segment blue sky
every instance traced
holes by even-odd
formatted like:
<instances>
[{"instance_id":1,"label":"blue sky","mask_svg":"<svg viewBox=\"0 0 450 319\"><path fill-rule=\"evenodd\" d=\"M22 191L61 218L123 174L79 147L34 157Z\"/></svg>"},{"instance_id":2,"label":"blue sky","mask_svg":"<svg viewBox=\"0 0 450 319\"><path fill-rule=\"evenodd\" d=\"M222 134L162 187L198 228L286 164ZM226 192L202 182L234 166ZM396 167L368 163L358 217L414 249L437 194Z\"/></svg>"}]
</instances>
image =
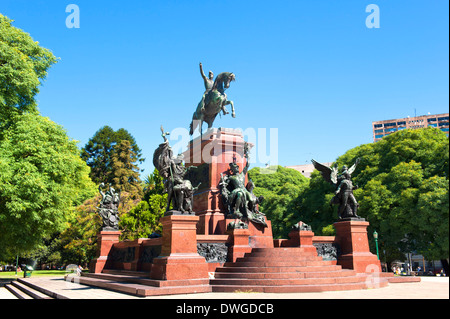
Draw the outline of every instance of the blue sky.
<instances>
[{"instance_id":1,"label":"blue sky","mask_svg":"<svg viewBox=\"0 0 450 319\"><path fill-rule=\"evenodd\" d=\"M214 127L278 129L278 164L285 166L310 163L311 157L321 162L331 162L350 148L372 142L371 121L418 115L448 112L449 98L449 31L448 1L438 0L420 1L364 0L326 1L241 1L221 0L166 1L1 0L0 12L15 21L13 25L24 30L61 60L51 68L37 98L41 113L64 127L71 138L78 140L80 148L104 125L126 129L134 136L147 161L142 165L145 175L152 171L152 153L161 141L159 128L162 123L168 132L179 127L187 128L204 89L197 63L202 62L206 71L235 72L236 80L227 91L228 96L235 104L237 117L225 116L216 119ZM65 7L71 3L78 4L80 11L80 29L67 29ZM372 3L378 5L380 12L380 28L366 28L366 6Z\"/></svg>"}]
</instances>

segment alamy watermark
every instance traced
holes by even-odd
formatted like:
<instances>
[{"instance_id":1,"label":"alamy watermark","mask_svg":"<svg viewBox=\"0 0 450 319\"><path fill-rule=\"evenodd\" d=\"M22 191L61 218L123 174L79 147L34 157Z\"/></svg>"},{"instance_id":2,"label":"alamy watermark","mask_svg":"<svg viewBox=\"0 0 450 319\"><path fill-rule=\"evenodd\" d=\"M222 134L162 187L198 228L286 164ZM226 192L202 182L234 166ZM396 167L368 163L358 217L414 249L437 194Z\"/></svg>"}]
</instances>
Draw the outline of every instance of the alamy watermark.
<instances>
[{"instance_id":1,"label":"alamy watermark","mask_svg":"<svg viewBox=\"0 0 450 319\"><path fill-rule=\"evenodd\" d=\"M278 163L278 128L247 128L226 129L233 134L228 134L225 142L219 138L213 139L206 143L210 138L212 131L203 132L202 136L191 139L189 132L186 128L180 127L172 130L169 135L169 140L174 142L171 146L173 154L181 154L185 152L188 145L195 151L189 156L185 156L184 160L186 164L195 163L224 163L228 164L234 161L233 155L238 154L242 160L244 154L243 141L247 142L250 154L249 159L250 164L261 164L265 170L261 170L261 173L273 173ZM217 133L213 133L220 135L220 129L218 129Z\"/></svg>"},{"instance_id":2,"label":"alamy watermark","mask_svg":"<svg viewBox=\"0 0 450 319\"><path fill-rule=\"evenodd\" d=\"M366 8L366 13L370 13L366 18L366 19L365 23L367 28L380 28L380 10L377 4L369 4Z\"/></svg>"},{"instance_id":3,"label":"alamy watermark","mask_svg":"<svg viewBox=\"0 0 450 319\"><path fill-rule=\"evenodd\" d=\"M70 13L66 18L65 23L67 28L71 29L72 28L80 28L80 10L77 4L69 4L68 6L67 4L65 11L66 13Z\"/></svg>"}]
</instances>

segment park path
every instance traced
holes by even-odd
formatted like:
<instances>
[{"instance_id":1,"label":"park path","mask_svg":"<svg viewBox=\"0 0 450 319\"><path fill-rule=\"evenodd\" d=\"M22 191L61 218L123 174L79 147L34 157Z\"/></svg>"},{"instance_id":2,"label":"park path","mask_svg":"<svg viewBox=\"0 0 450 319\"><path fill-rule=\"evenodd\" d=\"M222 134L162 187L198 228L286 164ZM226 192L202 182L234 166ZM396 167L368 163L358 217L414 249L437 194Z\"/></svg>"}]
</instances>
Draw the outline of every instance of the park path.
<instances>
[{"instance_id":1,"label":"park path","mask_svg":"<svg viewBox=\"0 0 450 319\"><path fill-rule=\"evenodd\" d=\"M370 289L350 291L334 291L315 293L283 293L279 294L273 293L205 293L182 295L156 296L143 298L98 288L65 281L62 277L36 277L27 279L49 290L71 299L188 299L220 299L224 300L235 299L449 299L449 277L421 277L421 282L407 283L390 283L387 287L375 289ZM16 299L4 288L0 288L0 299Z\"/></svg>"}]
</instances>

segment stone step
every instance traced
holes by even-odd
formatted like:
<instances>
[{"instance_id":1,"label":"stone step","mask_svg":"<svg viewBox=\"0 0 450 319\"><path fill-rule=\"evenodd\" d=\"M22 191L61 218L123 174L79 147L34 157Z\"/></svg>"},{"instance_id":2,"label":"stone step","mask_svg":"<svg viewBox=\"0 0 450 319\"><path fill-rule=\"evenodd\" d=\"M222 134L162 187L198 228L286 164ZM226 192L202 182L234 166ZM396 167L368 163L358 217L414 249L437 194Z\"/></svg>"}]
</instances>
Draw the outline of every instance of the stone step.
<instances>
[{"instance_id":1,"label":"stone step","mask_svg":"<svg viewBox=\"0 0 450 319\"><path fill-rule=\"evenodd\" d=\"M45 295L53 299L68 299L68 298L64 296L54 292L33 282L33 280L29 278L18 278L17 281Z\"/></svg>"},{"instance_id":2,"label":"stone step","mask_svg":"<svg viewBox=\"0 0 450 319\"><path fill-rule=\"evenodd\" d=\"M8 288L13 288L16 293L14 293L11 289L10 291L14 294L20 299L53 299L53 298L43 293L31 286L27 284L27 282L23 280L19 279L18 280L11 282L10 287ZM20 294L16 294L19 290Z\"/></svg>"},{"instance_id":3,"label":"stone step","mask_svg":"<svg viewBox=\"0 0 450 319\"><path fill-rule=\"evenodd\" d=\"M124 270L116 269L103 269L102 273L109 274L115 274L129 276L147 278L149 278L149 272L141 271Z\"/></svg>"},{"instance_id":4,"label":"stone step","mask_svg":"<svg viewBox=\"0 0 450 319\"><path fill-rule=\"evenodd\" d=\"M280 261L290 261L294 262L299 261L323 261L322 257L315 255L310 255L298 254L300 255L288 256L273 256L269 255L261 256L247 255L249 256L241 257L236 259L236 262L248 261L249 262L256 262L275 261L273 260Z\"/></svg>"},{"instance_id":5,"label":"stone step","mask_svg":"<svg viewBox=\"0 0 450 319\"><path fill-rule=\"evenodd\" d=\"M245 286L239 285L215 285L211 288L213 292L249 292L272 293L290 293L313 292L333 291L350 290L358 290L367 288L365 282L358 282L356 283L328 284L297 285L272 286L254 285Z\"/></svg>"},{"instance_id":6,"label":"stone step","mask_svg":"<svg viewBox=\"0 0 450 319\"><path fill-rule=\"evenodd\" d=\"M12 283L4 285L6 286L4 287L17 298L20 299L35 299L16 287L12 285Z\"/></svg>"},{"instance_id":7,"label":"stone step","mask_svg":"<svg viewBox=\"0 0 450 319\"><path fill-rule=\"evenodd\" d=\"M314 261L306 260L300 261L282 260L276 259L264 261L248 261L245 258L244 261L237 261L233 263L231 262L226 262L223 267L297 267L320 266L325 266L334 265L333 261L325 261L321 260L319 261Z\"/></svg>"},{"instance_id":8,"label":"stone step","mask_svg":"<svg viewBox=\"0 0 450 319\"><path fill-rule=\"evenodd\" d=\"M220 267L216 269L216 273L221 272L255 273L274 273L297 272L310 272L333 271L340 270L342 269L340 265L323 265L321 266L288 266L284 267L274 266L262 266L254 267L244 266Z\"/></svg>"},{"instance_id":9,"label":"stone step","mask_svg":"<svg viewBox=\"0 0 450 319\"><path fill-rule=\"evenodd\" d=\"M341 277L352 276L356 275L356 271L346 269L345 270L329 271L320 271L316 272L312 271L306 272L291 272L269 273L249 273L241 272L243 273L233 272L215 272L215 279L224 278L236 278L259 279L271 279L302 278L316 278L337 277Z\"/></svg>"},{"instance_id":10,"label":"stone step","mask_svg":"<svg viewBox=\"0 0 450 319\"><path fill-rule=\"evenodd\" d=\"M395 273L391 273L381 272L382 273L375 274L371 274L372 276L376 278L378 277L386 279L389 283L401 283L416 282L420 282L421 278L420 277L410 276L398 276L393 274Z\"/></svg>"},{"instance_id":11,"label":"stone step","mask_svg":"<svg viewBox=\"0 0 450 319\"><path fill-rule=\"evenodd\" d=\"M282 257L297 256L317 256L316 249L309 247L288 247L284 248L253 248L251 252L245 254L245 257L250 256L278 256Z\"/></svg>"},{"instance_id":12,"label":"stone step","mask_svg":"<svg viewBox=\"0 0 450 319\"><path fill-rule=\"evenodd\" d=\"M208 284L209 280L208 278L202 279L176 280L161 280L151 279L146 277L127 275L123 275L120 271L116 271L113 273L82 273L82 276L85 277L95 278L115 281L135 283L156 287L184 286L195 285L201 285Z\"/></svg>"},{"instance_id":13,"label":"stone step","mask_svg":"<svg viewBox=\"0 0 450 319\"><path fill-rule=\"evenodd\" d=\"M212 288L209 284L207 285L198 285L186 286L182 286L160 287L162 288L153 287L138 291L138 296L156 296L167 295L184 294L203 293L207 293L212 292Z\"/></svg>"},{"instance_id":14,"label":"stone step","mask_svg":"<svg viewBox=\"0 0 450 319\"><path fill-rule=\"evenodd\" d=\"M275 279L249 279L235 278L215 279L211 279L211 285L216 286L223 286L227 285L236 286L290 286L313 285L322 285L326 284L328 285L339 284L356 283L360 283L365 282L366 278L359 276L347 276L345 277L335 277L313 278L297 278Z\"/></svg>"},{"instance_id":15,"label":"stone step","mask_svg":"<svg viewBox=\"0 0 450 319\"><path fill-rule=\"evenodd\" d=\"M150 296L180 294L207 292L211 292L211 287L208 283L204 285L194 285L176 286L156 287L130 282L96 278L83 276L76 279L78 283L101 288L120 292L143 297Z\"/></svg>"}]
</instances>

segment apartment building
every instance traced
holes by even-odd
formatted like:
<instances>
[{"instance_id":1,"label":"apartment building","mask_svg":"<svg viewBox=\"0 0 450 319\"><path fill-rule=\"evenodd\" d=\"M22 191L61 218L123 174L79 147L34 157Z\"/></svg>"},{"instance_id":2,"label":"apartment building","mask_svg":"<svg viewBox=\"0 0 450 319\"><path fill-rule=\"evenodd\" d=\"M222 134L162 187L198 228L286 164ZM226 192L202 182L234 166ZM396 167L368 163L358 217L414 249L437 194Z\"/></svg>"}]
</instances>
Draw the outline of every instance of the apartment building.
<instances>
[{"instance_id":1,"label":"apartment building","mask_svg":"<svg viewBox=\"0 0 450 319\"><path fill-rule=\"evenodd\" d=\"M449 136L449 113L441 113L443 114L429 115L423 115L419 116L396 119L379 121L372 122L373 134L373 141L376 142L380 140L383 137L392 133L405 129L417 129L427 127L435 127L446 133L447 136Z\"/></svg>"}]
</instances>

